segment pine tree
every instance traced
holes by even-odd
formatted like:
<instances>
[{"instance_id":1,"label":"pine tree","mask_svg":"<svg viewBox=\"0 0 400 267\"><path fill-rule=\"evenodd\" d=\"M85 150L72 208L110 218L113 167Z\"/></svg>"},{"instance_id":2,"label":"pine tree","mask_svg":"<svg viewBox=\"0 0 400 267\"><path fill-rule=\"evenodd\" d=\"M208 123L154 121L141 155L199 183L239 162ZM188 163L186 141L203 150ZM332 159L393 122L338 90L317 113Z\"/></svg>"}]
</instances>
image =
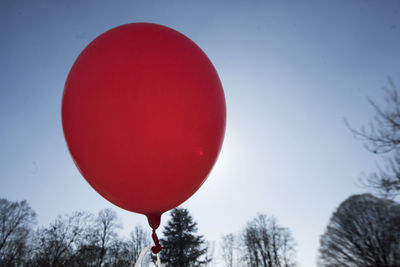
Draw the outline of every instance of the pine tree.
<instances>
[{"instance_id":1,"label":"pine tree","mask_svg":"<svg viewBox=\"0 0 400 267\"><path fill-rule=\"evenodd\" d=\"M207 248L203 236L196 234L198 230L197 224L189 213L187 209L183 208L175 208L171 213L171 218L168 222L163 232L164 237L160 240L163 247L161 254L161 259L165 267L185 267L204 266L212 260L207 258Z\"/></svg>"}]
</instances>

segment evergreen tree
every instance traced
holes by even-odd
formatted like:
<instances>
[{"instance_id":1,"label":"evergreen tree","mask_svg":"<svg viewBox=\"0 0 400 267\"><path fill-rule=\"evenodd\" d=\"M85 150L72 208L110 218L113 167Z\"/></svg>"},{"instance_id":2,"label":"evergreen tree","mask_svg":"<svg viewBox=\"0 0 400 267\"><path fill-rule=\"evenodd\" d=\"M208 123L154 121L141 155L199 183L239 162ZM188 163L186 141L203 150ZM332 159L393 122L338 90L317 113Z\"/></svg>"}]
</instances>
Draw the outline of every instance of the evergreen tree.
<instances>
[{"instance_id":1,"label":"evergreen tree","mask_svg":"<svg viewBox=\"0 0 400 267\"><path fill-rule=\"evenodd\" d=\"M171 213L171 218L168 222L163 233L164 237L160 241L163 246L161 253L161 259L165 267L185 267L204 266L212 260L207 258L207 248L203 236L196 234L198 230L197 224L189 213L187 209L183 208L176 208Z\"/></svg>"}]
</instances>

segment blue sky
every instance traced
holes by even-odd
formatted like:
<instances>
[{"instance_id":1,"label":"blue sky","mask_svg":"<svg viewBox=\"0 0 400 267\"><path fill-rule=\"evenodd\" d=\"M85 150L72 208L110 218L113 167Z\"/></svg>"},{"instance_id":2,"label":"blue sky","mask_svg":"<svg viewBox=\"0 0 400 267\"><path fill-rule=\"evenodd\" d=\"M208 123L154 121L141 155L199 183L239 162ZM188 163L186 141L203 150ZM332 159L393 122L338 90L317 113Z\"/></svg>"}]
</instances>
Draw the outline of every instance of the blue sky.
<instances>
[{"instance_id":1,"label":"blue sky","mask_svg":"<svg viewBox=\"0 0 400 267\"><path fill-rule=\"evenodd\" d=\"M40 224L47 224L58 215L78 210L95 212L104 207L113 207L121 216L127 233L136 223L147 224L144 216L123 211L104 200L83 179L74 165L66 146L61 127L61 100L64 83L70 68L82 49L98 35L115 26L133 22L150 22L162 24L180 31L195 42L206 52L218 71L225 91L227 106L227 130L221 154L212 172L200 190L184 204L199 223L199 230L207 239L219 242L222 233L238 233L249 220L259 212L276 216L280 224L290 228L298 244L298 261L302 267L315 266L319 236L323 232L334 209L349 195L366 191L356 184L360 175L376 169L379 158L367 152L359 141L355 140L343 122L345 117L356 127L366 123L374 114L366 100L367 96L380 100L389 75L400 85L400 2L396 1L214 1L0 1L0 196L13 200L26 199L37 212ZM169 218L164 214L163 223Z\"/></svg>"}]
</instances>

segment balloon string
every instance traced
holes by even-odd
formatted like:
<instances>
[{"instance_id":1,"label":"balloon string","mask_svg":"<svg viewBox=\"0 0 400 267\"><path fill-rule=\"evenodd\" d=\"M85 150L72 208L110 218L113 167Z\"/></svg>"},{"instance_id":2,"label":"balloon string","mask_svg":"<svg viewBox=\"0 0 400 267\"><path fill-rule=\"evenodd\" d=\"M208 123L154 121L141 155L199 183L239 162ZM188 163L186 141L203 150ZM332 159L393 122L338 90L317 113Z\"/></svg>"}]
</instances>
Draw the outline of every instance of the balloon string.
<instances>
[{"instance_id":1,"label":"balloon string","mask_svg":"<svg viewBox=\"0 0 400 267\"><path fill-rule=\"evenodd\" d=\"M162 249L162 247L160 243L159 244L159 240L155 231L155 229L153 229L152 238L154 242L155 246L154 245L151 249L153 253L158 255L158 254Z\"/></svg>"},{"instance_id":2,"label":"balloon string","mask_svg":"<svg viewBox=\"0 0 400 267\"><path fill-rule=\"evenodd\" d=\"M161 267L161 263L160 256L159 255L161 254L157 254L157 267Z\"/></svg>"},{"instance_id":3,"label":"balloon string","mask_svg":"<svg viewBox=\"0 0 400 267\"><path fill-rule=\"evenodd\" d=\"M148 247L144 247L139 255L139 256L134 266L134 267L141 267L141 263L148 249L150 249L151 246L146 246ZM133 262L132 265L129 267L132 267L133 266Z\"/></svg>"},{"instance_id":4,"label":"balloon string","mask_svg":"<svg viewBox=\"0 0 400 267\"><path fill-rule=\"evenodd\" d=\"M141 267L141 264L145 255L147 251L147 250L151 248L151 246L146 246L148 247L144 247L139 255L139 256L134 266L135 267ZM161 262L159 254L157 254L157 267L161 267ZM133 267L133 263L129 266L132 267Z\"/></svg>"}]
</instances>

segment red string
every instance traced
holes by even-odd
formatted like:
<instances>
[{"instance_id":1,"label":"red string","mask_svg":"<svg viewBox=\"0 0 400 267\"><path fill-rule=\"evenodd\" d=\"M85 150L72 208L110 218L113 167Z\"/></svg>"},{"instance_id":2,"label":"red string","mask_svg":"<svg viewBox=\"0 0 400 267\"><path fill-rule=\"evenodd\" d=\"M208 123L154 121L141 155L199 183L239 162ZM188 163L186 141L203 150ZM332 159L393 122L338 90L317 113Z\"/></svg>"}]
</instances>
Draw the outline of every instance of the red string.
<instances>
[{"instance_id":1,"label":"red string","mask_svg":"<svg viewBox=\"0 0 400 267\"><path fill-rule=\"evenodd\" d=\"M151 250L154 254L158 254L162 249L163 248L159 242L159 240L155 231L155 229L153 229L152 238L155 244L156 245L152 247Z\"/></svg>"}]
</instances>

